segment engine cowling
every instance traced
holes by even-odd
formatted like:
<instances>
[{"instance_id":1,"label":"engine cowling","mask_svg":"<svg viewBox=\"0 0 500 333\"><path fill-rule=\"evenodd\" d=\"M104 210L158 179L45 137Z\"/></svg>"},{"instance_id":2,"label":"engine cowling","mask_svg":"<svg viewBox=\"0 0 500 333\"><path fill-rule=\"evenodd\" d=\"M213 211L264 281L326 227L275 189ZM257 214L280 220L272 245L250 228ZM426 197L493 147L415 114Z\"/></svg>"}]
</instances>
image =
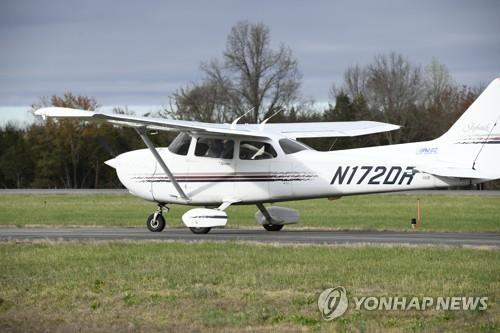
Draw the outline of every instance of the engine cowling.
<instances>
[{"instance_id":1,"label":"engine cowling","mask_svg":"<svg viewBox=\"0 0 500 333\"><path fill-rule=\"evenodd\" d=\"M266 209L274 221L268 221L264 215L260 210L256 212L255 217L258 223L262 225L271 223L281 225L298 223L300 216L299 212L294 209L276 206L266 207Z\"/></svg>"},{"instance_id":2,"label":"engine cowling","mask_svg":"<svg viewBox=\"0 0 500 333\"><path fill-rule=\"evenodd\" d=\"M220 227L226 226L227 222L227 216L226 212L219 210L215 209L201 208L196 208L188 211L182 216L182 220L185 225L190 228Z\"/></svg>"}]
</instances>

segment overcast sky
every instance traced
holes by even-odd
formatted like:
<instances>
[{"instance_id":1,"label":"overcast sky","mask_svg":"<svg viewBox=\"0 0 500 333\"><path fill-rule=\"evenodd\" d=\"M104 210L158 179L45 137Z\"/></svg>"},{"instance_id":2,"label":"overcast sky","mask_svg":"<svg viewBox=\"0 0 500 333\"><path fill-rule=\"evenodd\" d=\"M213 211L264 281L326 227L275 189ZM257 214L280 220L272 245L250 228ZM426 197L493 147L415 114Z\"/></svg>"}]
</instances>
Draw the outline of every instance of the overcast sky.
<instances>
[{"instance_id":1,"label":"overcast sky","mask_svg":"<svg viewBox=\"0 0 500 333\"><path fill-rule=\"evenodd\" d=\"M273 45L283 43L290 46L298 60L303 77L302 94L319 102L328 102L328 91L332 83L341 83L344 70L351 64L368 64L375 55L394 51L402 54L414 63L425 65L435 58L447 65L457 83L472 85L487 83L500 74L500 1L442 1L438 0L424 1L217 1L143 1L71 0L17 1L0 0L0 120L18 118L25 106L37 101L41 96L71 92L95 97L101 105L123 105L148 107L168 104L169 95L177 88L200 79L199 63L222 55L230 28L238 21L262 22L270 27Z\"/></svg>"}]
</instances>

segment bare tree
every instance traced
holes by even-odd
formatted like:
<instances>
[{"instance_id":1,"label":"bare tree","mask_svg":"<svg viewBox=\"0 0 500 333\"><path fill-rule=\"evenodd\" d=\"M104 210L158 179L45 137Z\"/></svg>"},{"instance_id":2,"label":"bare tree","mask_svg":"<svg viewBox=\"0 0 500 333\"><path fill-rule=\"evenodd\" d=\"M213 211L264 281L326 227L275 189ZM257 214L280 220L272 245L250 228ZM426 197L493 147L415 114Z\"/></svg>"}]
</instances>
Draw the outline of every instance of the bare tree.
<instances>
[{"instance_id":1,"label":"bare tree","mask_svg":"<svg viewBox=\"0 0 500 333\"><path fill-rule=\"evenodd\" d=\"M369 136L375 140L371 144L407 142L429 140L437 137L445 132L478 96L481 89L464 86L460 87L455 84L446 66L434 59L422 72L420 66L413 64L402 56L394 53L385 55L378 55L371 63L364 67L352 66L347 69L344 74L344 81L339 88L332 86L330 93L330 97L341 103L338 107L332 105L325 115L331 119L357 120L362 119L382 121L402 125L403 130L385 133L378 136ZM379 141L383 134L386 140Z\"/></svg>"},{"instance_id":2,"label":"bare tree","mask_svg":"<svg viewBox=\"0 0 500 333\"><path fill-rule=\"evenodd\" d=\"M374 60L367 68L367 83L369 104L383 114L383 119L387 122L399 124L405 127L405 132L399 131L386 133L389 143L410 142L417 133L416 119L417 105L420 100L423 84L421 68L412 64L402 56L391 52L389 55L382 55L376 56ZM403 139L401 135L405 136Z\"/></svg>"},{"instance_id":3,"label":"bare tree","mask_svg":"<svg viewBox=\"0 0 500 333\"><path fill-rule=\"evenodd\" d=\"M425 106L442 109L449 109L451 100L454 99L452 95L454 95L455 86L448 69L445 65L440 63L434 58L431 63L425 67Z\"/></svg>"},{"instance_id":4,"label":"bare tree","mask_svg":"<svg viewBox=\"0 0 500 333\"><path fill-rule=\"evenodd\" d=\"M352 100L359 96L367 96L367 84L368 74L366 69L357 65L348 67L344 74L344 82L343 86L339 89L334 85L330 88L329 95L331 99L335 99L338 95L347 94Z\"/></svg>"},{"instance_id":5,"label":"bare tree","mask_svg":"<svg viewBox=\"0 0 500 333\"><path fill-rule=\"evenodd\" d=\"M424 96L423 107L425 111L425 119L427 124L425 133L423 133L423 139L429 139L437 137L447 130L456 119L456 111L460 97L460 92L458 88L454 83L446 66L433 59L431 63L425 67L424 88Z\"/></svg>"},{"instance_id":6,"label":"bare tree","mask_svg":"<svg viewBox=\"0 0 500 333\"><path fill-rule=\"evenodd\" d=\"M291 49L282 44L277 50L272 49L270 43L270 29L262 23L253 24L245 21L238 23L232 28L227 40L226 49L221 60L213 60L200 66L206 75L208 80L215 84L219 92L226 96L227 101L237 114L241 114L247 110L253 109L253 121L258 121L263 114L291 104L298 99L301 76L298 69L297 60L293 57Z\"/></svg>"},{"instance_id":7,"label":"bare tree","mask_svg":"<svg viewBox=\"0 0 500 333\"><path fill-rule=\"evenodd\" d=\"M232 103L230 99L222 90L220 86L211 81L206 81L202 83L180 88L172 95L170 107L163 110L162 115L176 119L189 120L195 120L209 122L227 122L234 118L235 113L233 112Z\"/></svg>"},{"instance_id":8,"label":"bare tree","mask_svg":"<svg viewBox=\"0 0 500 333\"><path fill-rule=\"evenodd\" d=\"M363 67L357 65L349 67L344 74L344 82L340 88L332 87L330 91L330 97L334 98L345 95L353 101L359 101L363 103L351 107L357 112L351 112L352 116L363 115L369 119L398 124L404 126L404 131L398 131L385 133L387 143L409 142L416 139L420 135L422 118L420 114L422 111L421 104L424 99L424 80L420 66L414 65L402 56L395 53L376 56L373 62Z\"/></svg>"}]
</instances>

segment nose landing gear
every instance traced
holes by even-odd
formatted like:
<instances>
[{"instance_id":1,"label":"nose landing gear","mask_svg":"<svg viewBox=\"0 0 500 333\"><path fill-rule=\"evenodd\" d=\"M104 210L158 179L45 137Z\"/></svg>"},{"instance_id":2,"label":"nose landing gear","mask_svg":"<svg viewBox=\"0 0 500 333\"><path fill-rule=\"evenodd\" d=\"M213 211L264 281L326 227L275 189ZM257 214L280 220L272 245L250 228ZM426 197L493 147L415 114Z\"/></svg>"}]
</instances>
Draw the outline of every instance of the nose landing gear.
<instances>
[{"instance_id":1,"label":"nose landing gear","mask_svg":"<svg viewBox=\"0 0 500 333\"><path fill-rule=\"evenodd\" d=\"M163 208L167 208L167 213L169 209L163 204L159 204L157 210L147 218L147 222L146 223L148 229L152 232L160 232L165 228L166 222L164 217L163 216Z\"/></svg>"}]
</instances>

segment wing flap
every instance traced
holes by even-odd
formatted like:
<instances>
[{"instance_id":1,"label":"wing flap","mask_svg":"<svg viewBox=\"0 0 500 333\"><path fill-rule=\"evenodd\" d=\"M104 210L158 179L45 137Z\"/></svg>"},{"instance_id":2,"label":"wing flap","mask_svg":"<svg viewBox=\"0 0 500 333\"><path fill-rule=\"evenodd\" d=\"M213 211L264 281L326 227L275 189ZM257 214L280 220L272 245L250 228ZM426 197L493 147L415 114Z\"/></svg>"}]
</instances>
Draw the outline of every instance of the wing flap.
<instances>
[{"instance_id":1,"label":"wing flap","mask_svg":"<svg viewBox=\"0 0 500 333\"><path fill-rule=\"evenodd\" d=\"M266 132L270 132L283 135L293 139L302 138L338 137L351 137L397 130L401 126L386 123L370 121L352 121L347 122L321 122L299 123L275 123L265 124L263 128L259 128L259 125L252 124L244 125L239 125L238 128L250 128L256 131L261 130Z\"/></svg>"}]
</instances>

